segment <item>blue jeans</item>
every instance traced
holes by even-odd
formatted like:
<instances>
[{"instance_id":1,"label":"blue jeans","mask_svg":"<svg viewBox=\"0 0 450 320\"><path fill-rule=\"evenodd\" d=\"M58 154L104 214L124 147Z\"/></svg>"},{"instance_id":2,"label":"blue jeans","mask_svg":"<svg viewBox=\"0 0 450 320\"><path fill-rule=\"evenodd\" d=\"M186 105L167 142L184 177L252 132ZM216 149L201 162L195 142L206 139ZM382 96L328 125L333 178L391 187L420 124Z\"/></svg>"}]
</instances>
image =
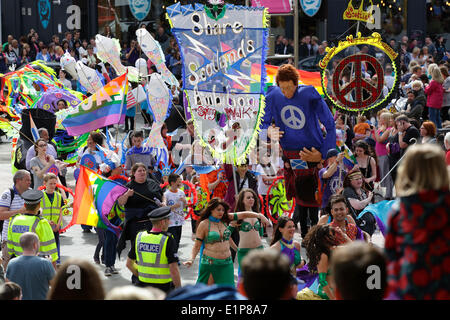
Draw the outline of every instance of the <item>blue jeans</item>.
<instances>
[{"instance_id":1,"label":"blue jeans","mask_svg":"<svg viewBox=\"0 0 450 320\"><path fill-rule=\"evenodd\" d=\"M441 129L442 127L440 112L440 109L433 108L429 108L429 117L430 121L431 121L435 124L437 129Z\"/></svg>"},{"instance_id":2,"label":"blue jeans","mask_svg":"<svg viewBox=\"0 0 450 320\"><path fill-rule=\"evenodd\" d=\"M114 266L116 257L116 248L118 239L115 233L111 231L105 229L104 255L105 257L105 266L108 267Z\"/></svg>"},{"instance_id":3,"label":"blue jeans","mask_svg":"<svg viewBox=\"0 0 450 320\"><path fill-rule=\"evenodd\" d=\"M100 228L95 228L95 230L98 236L98 241L97 245L95 249L94 258L94 260L100 260L100 252L102 249L101 261L103 262L105 254L104 244L105 236L105 230Z\"/></svg>"},{"instance_id":4,"label":"blue jeans","mask_svg":"<svg viewBox=\"0 0 450 320\"><path fill-rule=\"evenodd\" d=\"M106 267L110 267L114 266L116 258L117 246L118 238L115 233L109 230L104 230L104 251L105 265ZM118 217L114 217L110 222L115 226L119 225L121 221Z\"/></svg>"},{"instance_id":5,"label":"blue jeans","mask_svg":"<svg viewBox=\"0 0 450 320\"><path fill-rule=\"evenodd\" d=\"M61 260L60 251L60 244L59 231L55 232L53 232L57 248L58 254L58 258L56 262L58 264L60 264Z\"/></svg>"}]
</instances>

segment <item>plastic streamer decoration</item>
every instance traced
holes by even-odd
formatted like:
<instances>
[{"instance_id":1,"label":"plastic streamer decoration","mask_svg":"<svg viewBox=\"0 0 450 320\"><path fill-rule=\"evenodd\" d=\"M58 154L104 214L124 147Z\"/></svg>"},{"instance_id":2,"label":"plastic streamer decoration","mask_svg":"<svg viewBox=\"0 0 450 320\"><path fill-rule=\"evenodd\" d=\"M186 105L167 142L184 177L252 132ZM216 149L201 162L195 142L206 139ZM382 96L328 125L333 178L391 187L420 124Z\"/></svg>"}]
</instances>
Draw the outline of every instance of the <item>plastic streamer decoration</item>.
<instances>
[{"instance_id":1,"label":"plastic streamer decoration","mask_svg":"<svg viewBox=\"0 0 450 320\"><path fill-rule=\"evenodd\" d=\"M42 93L48 90L58 90L74 96L79 99L84 96L80 93L66 88L59 81L56 76L56 72L51 68L46 66L39 61L35 61L19 69L3 75L1 73L0 107L1 111L5 113L12 119L19 120L22 109L32 106L40 98Z\"/></svg>"},{"instance_id":2,"label":"plastic streamer decoration","mask_svg":"<svg viewBox=\"0 0 450 320\"><path fill-rule=\"evenodd\" d=\"M267 192L266 199L266 214L275 224L280 216L287 216L291 217L293 212L295 208L295 198L289 201L286 196L286 191L283 176L278 176L269 187Z\"/></svg>"},{"instance_id":3,"label":"plastic streamer decoration","mask_svg":"<svg viewBox=\"0 0 450 320\"><path fill-rule=\"evenodd\" d=\"M146 91L148 95L148 101L154 117L154 121L148 138L143 147L149 147L156 151L156 158L158 165L161 161L167 165L169 157L168 151L161 134L161 129L168 114L172 99L171 94L164 82L162 77L157 73L153 73L151 76L150 81L146 88Z\"/></svg>"},{"instance_id":4,"label":"plastic streamer decoration","mask_svg":"<svg viewBox=\"0 0 450 320\"><path fill-rule=\"evenodd\" d=\"M78 75L76 71L76 61L74 57L73 58L67 50L65 54L64 53L60 60L60 64L61 68L70 74L74 80L78 80Z\"/></svg>"},{"instance_id":5,"label":"plastic streamer decoration","mask_svg":"<svg viewBox=\"0 0 450 320\"><path fill-rule=\"evenodd\" d=\"M184 5L177 3L167 8L167 16L180 48L182 63L183 88L188 104L189 111L194 121L194 126L202 146L207 147L215 158L231 164L241 164L255 145L265 106L264 93L266 74L264 63L266 57L268 33L268 12L266 8L237 6L229 4L219 5L202 4Z\"/></svg>"},{"instance_id":6,"label":"plastic streamer decoration","mask_svg":"<svg viewBox=\"0 0 450 320\"><path fill-rule=\"evenodd\" d=\"M136 31L137 40L142 49L145 54L155 66L157 70L161 75L164 81L171 86L179 87L179 83L175 76L171 73L167 67L164 54L162 49L160 45L151 35L146 29L142 28Z\"/></svg>"},{"instance_id":7,"label":"plastic streamer decoration","mask_svg":"<svg viewBox=\"0 0 450 320\"><path fill-rule=\"evenodd\" d=\"M94 94L101 89L104 85L101 74L97 71L87 66L82 62L78 61L75 66L76 71L78 76L78 80L88 93Z\"/></svg>"},{"instance_id":8,"label":"plastic streamer decoration","mask_svg":"<svg viewBox=\"0 0 450 320\"><path fill-rule=\"evenodd\" d=\"M97 33L95 39L97 50L96 56L104 63L109 63L113 67L116 72L117 76L122 75L128 71L128 80L132 82L138 82L138 77L139 71L134 67L125 67L122 63L120 59L120 53L121 49L119 41L120 40L108 38Z\"/></svg>"},{"instance_id":9,"label":"plastic streamer decoration","mask_svg":"<svg viewBox=\"0 0 450 320\"><path fill-rule=\"evenodd\" d=\"M383 42L380 34L375 32L371 36L363 37L359 31L354 38L351 34L343 41L339 41L338 45L330 48L326 48L326 56L319 62L319 66L322 70L322 86L325 94L336 107L347 113L361 113L386 107L397 94L399 81L399 55L387 44ZM343 20L355 20L367 22L373 22L372 10L373 4L369 1L371 5L366 11L362 0L359 8L354 8L351 0L343 16ZM394 82L388 93L384 95L384 71L389 63L392 67L392 74Z\"/></svg>"}]
</instances>

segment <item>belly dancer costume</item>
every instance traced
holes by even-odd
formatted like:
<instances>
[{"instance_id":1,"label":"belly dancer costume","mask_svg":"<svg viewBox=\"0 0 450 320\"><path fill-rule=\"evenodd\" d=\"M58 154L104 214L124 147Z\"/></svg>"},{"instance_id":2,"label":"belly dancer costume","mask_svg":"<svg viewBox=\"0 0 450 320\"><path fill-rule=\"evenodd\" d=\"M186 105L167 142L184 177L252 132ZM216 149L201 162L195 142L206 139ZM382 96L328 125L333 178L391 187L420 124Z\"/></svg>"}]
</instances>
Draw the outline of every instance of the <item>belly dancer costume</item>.
<instances>
[{"instance_id":1,"label":"belly dancer costume","mask_svg":"<svg viewBox=\"0 0 450 320\"><path fill-rule=\"evenodd\" d=\"M206 283L207 285L210 275L212 275L215 284L235 285L234 280L234 269L231 255L225 259L218 259L202 254L200 260L200 267L197 282ZM228 226L222 222L226 228L222 237L218 231L210 231L211 222L220 222L220 220L210 216L208 223L208 232L207 237L203 240L203 244L213 244L213 243L229 241L231 234L234 229L232 226Z\"/></svg>"}]
</instances>

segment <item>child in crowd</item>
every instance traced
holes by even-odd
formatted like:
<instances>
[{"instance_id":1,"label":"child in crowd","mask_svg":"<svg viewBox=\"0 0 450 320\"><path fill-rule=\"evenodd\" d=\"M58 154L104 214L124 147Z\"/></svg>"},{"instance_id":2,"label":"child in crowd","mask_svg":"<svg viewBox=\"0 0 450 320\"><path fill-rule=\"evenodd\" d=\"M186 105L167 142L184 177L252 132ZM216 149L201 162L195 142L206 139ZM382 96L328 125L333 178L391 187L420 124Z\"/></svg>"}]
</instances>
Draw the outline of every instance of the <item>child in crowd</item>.
<instances>
[{"instance_id":1,"label":"child in crowd","mask_svg":"<svg viewBox=\"0 0 450 320\"><path fill-rule=\"evenodd\" d=\"M370 125L367 122L367 118L363 115L361 115L357 117L357 123L354 127L355 138L354 139L355 141L366 138L366 134L367 130L371 131Z\"/></svg>"},{"instance_id":2,"label":"child in crowd","mask_svg":"<svg viewBox=\"0 0 450 320\"><path fill-rule=\"evenodd\" d=\"M181 177L177 174L171 173L168 178L169 188L164 194L163 197L163 203L167 206L171 206L170 222L168 232L172 234L176 242L176 247L175 251L177 252L180 243L182 231L182 227L184 223L184 209L187 205L187 202L185 194L180 188L182 183Z\"/></svg>"},{"instance_id":3,"label":"child in crowd","mask_svg":"<svg viewBox=\"0 0 450 320\"><path fill-rule=\"evenodd\" d=\"M64 204L62 196L57 190L56 192L56 186L58 182L58 179L56 175L52 173L48 173L44 175L44 182L45 190L44 195L41 201L42 217L46 219L49 223L52 228L54 235L57 247L58 253L58 257L57 264L60 264L60 250L59 231L62 224L62 208Z\"/></svg>"}]
</instances>

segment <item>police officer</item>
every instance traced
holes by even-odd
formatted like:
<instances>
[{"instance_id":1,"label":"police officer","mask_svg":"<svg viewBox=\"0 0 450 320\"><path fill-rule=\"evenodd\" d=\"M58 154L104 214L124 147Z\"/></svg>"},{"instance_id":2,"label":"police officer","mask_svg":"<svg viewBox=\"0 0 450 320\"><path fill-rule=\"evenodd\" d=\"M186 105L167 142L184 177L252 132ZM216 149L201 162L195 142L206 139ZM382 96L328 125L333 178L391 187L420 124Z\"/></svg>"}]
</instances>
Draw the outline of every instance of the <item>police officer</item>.
<instances>
[{"instance_id":1,"label":"police officer","mask_svg":"<svg viewBox=\"0 0 450 320\"><path fill-rule=\"evenodd\" d=\"M58 258L58 253L53 231L48 221L39 216L40 203L43 196L43 192L39 190L27 190L20 196L24 199L25 213L13 216L8 227L8 241L7 239L8 252L11 257L14 257L22 255L22 250L19 239L22 234L26 232L32 232L37 234L40 242L39 255L42 256L50 256L54 267Z\"/></svg>"},{"instance_id":2,"label":"police officer","mask_svg":"<svg viewBox=\"0 0 450 320\"><path fill-rule=\"evenodd\" d=\"M172 235L167 232L169 224L170 208L166 206L155 209L147 214L153 225L151 231L140 231L136 237L135 248L131 249L127 259L126 267L133 273L135 279L134 284L140 286L150 286L158 288L167 293L173 289L181 286L181 281L178 266L178 259L176 251L176 244Z\"/></svg>"}]
</instances>

